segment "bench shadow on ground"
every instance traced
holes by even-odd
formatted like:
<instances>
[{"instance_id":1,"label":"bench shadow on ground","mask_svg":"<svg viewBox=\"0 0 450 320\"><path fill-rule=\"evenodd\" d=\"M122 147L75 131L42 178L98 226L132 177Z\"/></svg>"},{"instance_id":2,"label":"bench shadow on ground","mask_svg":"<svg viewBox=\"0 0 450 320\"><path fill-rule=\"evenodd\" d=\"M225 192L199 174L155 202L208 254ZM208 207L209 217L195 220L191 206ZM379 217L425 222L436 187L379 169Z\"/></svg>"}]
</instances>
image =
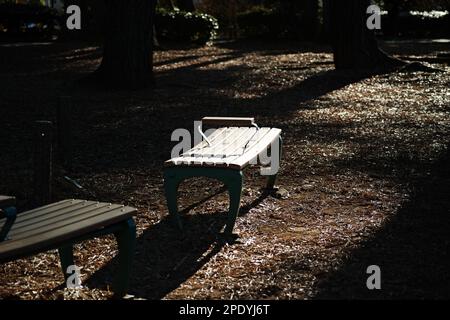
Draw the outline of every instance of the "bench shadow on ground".
<instances>
[{"instance_id":1,"label":"bench shadow on ground","mask_svg":"<svg viewBox=\"0 0 450 320\"><path fill-rule=\"evenodd\" d=\"M315 299L398 299L402 298L421 299L447 299L450 295L450 232L450 152L447 151L429 170L424 170L422 176L412 183L412 192L409 201L400 207L396 214L386 222L385 226L355 251L350 252L348 259L335 271L319 282ZM381 290L367 290L366 283L368 276L366 270L369 265L378 265L381 269Z\"/></svg>"},{"instance_id":2,"label":"bench shadow on ground","mask_svg":"<svg viewBox=\"0 0 450 320\"><path fill-rule=\"evenodd\" d=\"M166 217L156 224L145 230L137 239L129 293L139 298L152 299L160 299L177 288L219 252L223 245L217 239L217 235L226 222L226 211L210 215L199 214L183 218L184 233L180 232L175 226L172 219ZM112 283L114 272L118 264L115 257L110 262L92 275L87 281L87 286L91 288L105 288L105 283Z\"/></svg>"},{"instance_id":3,"label":"bench shadow on ground","mask_svg":"<svg viewBox=\"0 0 450 320\"><path fill-rule=\"evenodd\" d=\"M231 245L240 239L234 239L230 242L225 241L220 232L226 224L228 213L227 211L210 214L203 214L185 215L188 211L197 206L226 191L225 186L208 196L185 207L180 210L184 231L180 232L171 218L167 216L154 225L145 230L138 236L133 264L129 294L142 298L154 300L163 298L169 293L177 288L192 276L222 249L224 245ZM105 288L112 283L114 271L117 267L117 259L113 258L112 260L95 273L87 280L86 285L91 288ZM259 197L241 207L239 217L243 216L269 196L269 192L262 192Z\"/></svg>"}]
</instances>

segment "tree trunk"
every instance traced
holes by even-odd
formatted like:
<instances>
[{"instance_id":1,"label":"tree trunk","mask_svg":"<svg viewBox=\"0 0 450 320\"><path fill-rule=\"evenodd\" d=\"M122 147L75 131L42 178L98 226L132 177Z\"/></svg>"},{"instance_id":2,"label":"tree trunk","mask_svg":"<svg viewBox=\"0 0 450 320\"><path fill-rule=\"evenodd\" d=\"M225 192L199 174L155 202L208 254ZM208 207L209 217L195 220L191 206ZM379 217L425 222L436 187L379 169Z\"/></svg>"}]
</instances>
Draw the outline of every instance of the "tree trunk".
<instances>
[{"instance_id":1,"label":"tree trunk","mask_svg":"<svg viewBox=\"0 0 450 320\"><path fill-rule=\"evenodd\" d=\"M398 22L400 10L400 4L398 0L391 0L391 1L387 3L388 15L388 21L390 25L390 35L394 37L398 35Z\"/></svg>"},{"instance_id":2,"label":"tree trunk","mask_svg":"<svg viewBox=\"0 0 450 320\"><path fill-rule=\"evenodd\" d=\"M180 10L184 11L191 12L195 11L195 7L193 3L193 0L177 0L177 5Z\"/></svg>"},{"instance_id":3,"label":"tree trunk","mask_svg":"<svg viewBox=\"0 0 450 320\"><path fill-rule=\"evenodd\" d=\"M319 1L317 0L308 0L306 1L305 2L305 31L307 32L306 37L308 39L313 40L317 38L318 34L318 27L319 19L318 21L319 13Z\"/></svg>"},{"instance_id":4,"label":"tree trunk","mask_svg":"<svg viewBox=\"0 0 450 320\"><path fill-rule=\"evenodd\" d=\"M127 88L142 88L147 86L152 83L153 79L152 69L153 67L153 60L152 56L153 50L153 26L156 0L134 0L130 1L116 0L107 0L105 3L106 10L105 29L105 36L102 62L94 77L110 87Z\"/></svg>"},{"instance_id":5,"label":"tree trunk","mask_svg":"<svg viewBox=\"0 0 450 320\"><path fill-rule=\"evenodd\" d=\"M322 19L323 23L322 28L322 32L321 37L327 41L328 43L332 43L332 36L331 15L331 2L334 0L323 0L322 3Z\"/></svg>"},{"instance_id":6,"label":"tree trunk","mask_svg":"<svg viewBox=\"0 0 450 320\"><path fill-rule=\"evenodd\" d=\"M331 0L330 5L332 33L331 37L334 53L334 62L336 69L370 69L391 67L400 64L399 60L390 57L379 48L373 30L369 30L366 25L366 21L369 16L366 12L367 8L371 4L370 0L345 0L343 1Z\"/></svg>"}]
</instances>

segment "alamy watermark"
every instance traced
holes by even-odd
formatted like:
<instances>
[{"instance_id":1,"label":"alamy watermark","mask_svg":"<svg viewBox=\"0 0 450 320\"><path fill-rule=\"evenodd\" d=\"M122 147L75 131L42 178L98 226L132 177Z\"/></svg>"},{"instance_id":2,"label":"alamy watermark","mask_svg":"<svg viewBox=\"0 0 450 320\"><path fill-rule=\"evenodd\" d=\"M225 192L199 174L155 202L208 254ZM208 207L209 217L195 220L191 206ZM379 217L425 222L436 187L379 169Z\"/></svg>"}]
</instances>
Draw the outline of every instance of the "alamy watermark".
<instances>
[{"instance_id":1,"label":"alamy watermark","mask_svg":"<svg viewBox=\"0 0 450 320\"><path fill-rule=\"evenodd\" d=\"M69 16L66 21L66 27L70 30L80 30L81 28L81 10L79 6L77 5L69 5L66 10L66 13L70 15Z\"/></svg>"},{"instance_id":2,"label":"alamy watermark","mask_svg":"<svg viewBox=\"0 0 450 320\"><path fill-rule=\"evenodd\" d=\"M377 265L371 265L367 267L366 272L366 273L371 275L367 278L366 285L369 290L373 290L375 289L380 290L381 288L381 270L379 266Z\"/></svg>"},{"instance_id":3,"label":"alamy watermark","mask_svg":"<svg viewBox=\"0 0 450 320\"><path fill-rule=\"evenodd\" d=\"M66 281L66 287L70 289L78 289L82 287L81 282L81 274L80 272L81 268L75 265L69 265L66 270L66 275L68 275Z\"/></svg>"},{"instance_id":4,"label":"alamy watermark","mask_svg":"<svg viewBox=\"0 0 450 320\"><path fill-rule=\"evenodd\" d=\"M81 30L81 8L77 5L70 5L66 7L66 12L69 16L66 21L66 25L67 29L72 30ZM366 21L366 25L369 30L375 30L373 29L380 30L381 28L381 10L379 6L375 5L369 5L366 11L367 14L370 14Z\"/></svg>"},{"instance_id":5,"label":"alamy watermark","mask_svg":"<svg viewBox=\"0 0 450 320\"><path fill-rule=\"evenodd\" d=\"M380 30L381 28L381 11L379 6L375 5L371 5L367 8L366 13L370 15L366 21L366 25L369 30L375 30L373 29Z\"/></svg>"}]
</instances>

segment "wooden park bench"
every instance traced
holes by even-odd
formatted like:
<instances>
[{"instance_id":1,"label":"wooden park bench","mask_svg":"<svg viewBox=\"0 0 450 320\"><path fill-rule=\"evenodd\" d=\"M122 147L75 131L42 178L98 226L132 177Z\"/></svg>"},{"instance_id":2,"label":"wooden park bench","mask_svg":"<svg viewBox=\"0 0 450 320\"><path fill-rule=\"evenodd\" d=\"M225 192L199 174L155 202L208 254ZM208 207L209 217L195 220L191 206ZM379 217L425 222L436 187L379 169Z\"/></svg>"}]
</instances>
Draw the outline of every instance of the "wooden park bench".
<instances>
[{"instance_id":1,"label":"wooden park bench","mask_svg":"<svg viewBox=\"0 0 450 320\"><path fill-rule=\"evenodd\" d=\"M137 210L133 208L115 204L81 200L65 200L20 213L16 215L14 207L14 198L10 197L0 196L0 225L2 238L0 238L0 264L53 249L58 249L63 273L67 279L68 275L66 271L68 266L74 265L73 254L73 245L81 241L106 234L114 234L118 243L118 250L119 268L113 286L115 296L122 296L126 294L135 243L135 225L132 216Z\"/></svg>"},{"instance_id":2,"label":"wooden park bench","mask_svg":"<svg viewBox=\"0 0 450 320\"><path fill-rule=\"evenodd\" d=\"M275 142L278 148L278 164L281 157L281 130L276 128L258 127L252 118L206 117L202 119L202 124L198 129L204 140L186 152L165 162L164 177L165 194L168 206L169 214L174 217L180 229L183 228L178 214L177 195L178 185L185 179L197 176L202 176L216 179L222 181L228 189L230 201L228 219L224 234L228 235L232 233L239 210L243 181L242 171L251 164L258 164L258 160ZM268 176L267 189L273 188L276 178L276 172ZM203 126L218 128L207 137L202 130Z\"/></svg>"}]
</instances>

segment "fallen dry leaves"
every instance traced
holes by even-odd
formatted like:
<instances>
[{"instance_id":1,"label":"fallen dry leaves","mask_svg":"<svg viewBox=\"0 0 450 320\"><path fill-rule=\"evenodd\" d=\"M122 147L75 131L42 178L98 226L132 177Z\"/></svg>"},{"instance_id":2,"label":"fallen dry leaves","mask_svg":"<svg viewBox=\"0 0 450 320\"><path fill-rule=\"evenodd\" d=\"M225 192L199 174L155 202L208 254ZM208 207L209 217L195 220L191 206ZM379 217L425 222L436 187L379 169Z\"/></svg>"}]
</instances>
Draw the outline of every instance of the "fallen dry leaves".
<instances>
[{"instance_id":1,"label":"fallen dry leaves","mask_svg":"<svg viewBox=\"0 0 450 320\"><path fill-rule=\"evenodd\" d=\"M6 54L0 75L2 112L2 146L0 191L18 195L20 208L26 208L31 191L31 132L25 128L36 118L53 119L59 95L69 96L67 102L74 106L74 158L70 169L56 171L55 198L80 197L127 204L137 207L138 242L130 292L137 298L160 299L272 299L432 297L448 297L447 277L439 273L448 265L449 197L439 193L448 189L450 177L443 167L450 135L450 68L443 64L434 64L444 73L400 72L370 76L333 71L332 55L322 48L292 43L269 44L237 43L196 49L159 51L155 53L156 89L140 92L112 92L74 87L72 81L95 68L99 60L98 49L78 44L57 44L50 47L0 49ZM196 204L185 213L186 233L180 235L166 217L167 210L162 190L162 162L170 157L170 134L176 127L193 128L192 122L205 115L256 116L259 125L281 127L284 135L284 149L278 194L266 195L260 190L264 183L256 169L247 170L241 212L234 231L240 236L234 244L224 244L216 236L226 221L227 195L214 180L194 179L181 186L180 203L183 208ZM82 243L76 246L76 262L82 269L84 289L77 291L64 289L57 255L54 251L0 265L0 298L29 299L106 299L111 297L110 285L114 270L115 242L111 236ZM365 289L365 268L371 264L380 264L386 279L384 292L374 294ZM77 180L87 191L75 190L61 180L63 173ZM438 48L430 45L419 56L431 59ZM419 239L427 253L417 251ZM201 199L219 193L206 202ZM420 280L411 282L412 273Z\"/></svg>"}]
</instances>

